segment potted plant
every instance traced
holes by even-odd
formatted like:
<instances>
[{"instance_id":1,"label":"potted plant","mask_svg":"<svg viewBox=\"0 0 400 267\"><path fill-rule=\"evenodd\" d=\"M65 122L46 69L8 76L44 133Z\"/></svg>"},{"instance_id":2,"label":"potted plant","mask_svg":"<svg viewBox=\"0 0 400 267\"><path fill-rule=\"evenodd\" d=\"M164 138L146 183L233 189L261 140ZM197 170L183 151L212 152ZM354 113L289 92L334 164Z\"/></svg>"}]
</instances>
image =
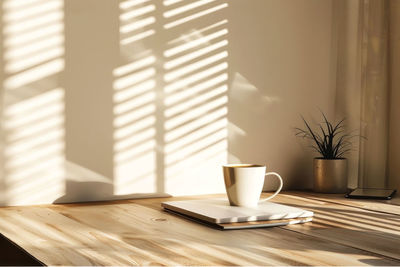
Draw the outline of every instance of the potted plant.
<instances>
[{"instance_id":1,"label":"potted plant","mask_svg":"<svg viewBox=\"0 0 400 267\"><path fill-rule=\"evenodd\" d=\"M347 190L347 160L345 156L351 149L351 144L350 139L355 136L345 132L344 119L341 120L335 125L328 121L324 113L322 111L323 122L317 124L318 131L311 128L309 123L302 117L306 129L296 128L296 136L312 140L313 144L311 147L321 155L313 160L314 177L314 191L325 193L345 193Z\"/></svg>"}]
</instances>

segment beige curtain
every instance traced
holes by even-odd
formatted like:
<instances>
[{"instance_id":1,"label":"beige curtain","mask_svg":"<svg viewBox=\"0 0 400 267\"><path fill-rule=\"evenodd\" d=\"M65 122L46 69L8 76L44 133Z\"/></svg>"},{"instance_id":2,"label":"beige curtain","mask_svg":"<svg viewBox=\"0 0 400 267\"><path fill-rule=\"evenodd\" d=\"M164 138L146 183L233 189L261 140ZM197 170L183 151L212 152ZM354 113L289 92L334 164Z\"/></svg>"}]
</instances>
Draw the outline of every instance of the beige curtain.
<instances>
[{"instance_id":1,"label":"beige curtain","mask_svg":"<svg viewBox=\"0 0 400 267\"><path fill-rule=\"evenodd\" d=\"M354 150L349 158L349 187L355 186L372 188L399 187L400 143L398 139L400 135L399 123L400 85L399 75L400 65L400 33L400 0L340 0L333 1L334 9L333 18L334 24L333 49L335 81L336 93L336 116L347 118L347 125L349 129L358 129L353 133L366 137L354 139Z\"/></svg>"},{"instance_id":2,"label":"beige curtain","mask_svg":"<svg viewBox=\"0 0 400 267\"><path fill-rule=\"evenodd\" d=\"M397 188L400 192L400 1L396 0L391 0L389 6L389 49L390 89L390 114L389 149L389 187Z\"/></svg>"}]
</instances>

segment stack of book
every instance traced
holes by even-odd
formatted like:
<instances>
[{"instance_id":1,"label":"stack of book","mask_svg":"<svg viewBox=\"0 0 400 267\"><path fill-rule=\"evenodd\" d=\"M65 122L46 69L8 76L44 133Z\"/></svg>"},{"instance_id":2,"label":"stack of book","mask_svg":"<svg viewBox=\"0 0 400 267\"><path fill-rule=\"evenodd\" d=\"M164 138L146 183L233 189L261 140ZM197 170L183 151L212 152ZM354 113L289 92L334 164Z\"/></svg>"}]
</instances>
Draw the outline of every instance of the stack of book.
<instances>
[{"instance_id":1,"label":"stack of book","mask_svg":"<svg viewBox=\"0 0 400 267\"><path fill-rule=\"evenodd\" d=\"M242 207L230 206L228 199L200 199L198 200L170 201L161 204L165 211L169 212L206 225L222 230L227 230L253 228L281 226L292 224L312 222L313 212L290 206L269 202L263 202L255 207Z\"/></svg>"}]
</instances>

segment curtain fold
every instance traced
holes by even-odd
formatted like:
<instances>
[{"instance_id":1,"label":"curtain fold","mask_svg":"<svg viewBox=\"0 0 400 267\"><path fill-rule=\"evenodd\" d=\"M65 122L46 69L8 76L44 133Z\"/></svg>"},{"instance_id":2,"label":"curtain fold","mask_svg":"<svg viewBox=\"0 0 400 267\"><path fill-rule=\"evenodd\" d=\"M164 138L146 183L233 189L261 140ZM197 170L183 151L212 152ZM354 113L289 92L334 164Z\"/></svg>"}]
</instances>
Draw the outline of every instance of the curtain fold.
<instances>
[{"instance_id":1,"label":"curtain fold","mask_svg":"<svg viewBox=\"0 0 400 267\"><path fill-rule=\"evenodd\" d=\"M382 188L399 186L397 172L400 164L399 143L396 137L399 136L399 111L397 106L400 102L399 93L399 79L396 75L399 69L399 4L398 0L340 0L333 2L334 48L333 55L336 62L336 102L335 107L337 119L346 117L348 130L357 129L352 133L366 138L354 138L354 150L349 156L349 187Z\"/></svg>"},{"instance_id":2,"label":"curtain fold","mask_svg":"<svg viewBox=\"0 0 400 267\"><path fill-rule=\"evenodd\" d=\"M367 188L383 188L388 186L388 146L389 124L389 85L388 80L389 76L388 67L389 27L388 11L389 9L387 0L362 0L360 11L361 12L360 21L362 29L361 38L361 110L360 125L361 135L367 139L361 139L360 148L359 177L359 186Z\"/></svg>"},{"instance_id":3,"label":"curtain fold","mask_svg":"<svg viewBox=\"0 0 400 267\"><path fill-rule=\"evenodd\" d=\"M389 4L389 61L390 77L389 81L390 87L390 116L389 139L389 187L396 188L400 191L400 1L396 0L391 0Z\"/></svg>"}]
</instances>

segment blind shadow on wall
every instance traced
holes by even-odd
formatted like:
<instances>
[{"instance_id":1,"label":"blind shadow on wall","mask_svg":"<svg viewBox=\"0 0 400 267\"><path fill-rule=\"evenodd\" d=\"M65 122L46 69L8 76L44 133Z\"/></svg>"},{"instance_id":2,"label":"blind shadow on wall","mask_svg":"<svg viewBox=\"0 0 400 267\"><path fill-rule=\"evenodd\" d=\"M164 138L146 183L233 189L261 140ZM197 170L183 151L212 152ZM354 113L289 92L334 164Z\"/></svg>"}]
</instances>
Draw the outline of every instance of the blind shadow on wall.
<instances>
[{"instance_id":1,"label":"blind shadow on wall","mask_svg":"<svg viewBox=\"0 0 400 267\"><path fill-rule=\"evenodd\" d=\"M4 92L2 90L4 158L2 182L3 204L30 204L84 201L136 197L224 192L223 182L220 176L220 166L227 159L227 69L228 21L226 17L227 2L220 0L204 0L190 1L168 0L78 1L48 0L15 1L7 0L2 2L2 64Z\"/></svg>"}]
</instances>

